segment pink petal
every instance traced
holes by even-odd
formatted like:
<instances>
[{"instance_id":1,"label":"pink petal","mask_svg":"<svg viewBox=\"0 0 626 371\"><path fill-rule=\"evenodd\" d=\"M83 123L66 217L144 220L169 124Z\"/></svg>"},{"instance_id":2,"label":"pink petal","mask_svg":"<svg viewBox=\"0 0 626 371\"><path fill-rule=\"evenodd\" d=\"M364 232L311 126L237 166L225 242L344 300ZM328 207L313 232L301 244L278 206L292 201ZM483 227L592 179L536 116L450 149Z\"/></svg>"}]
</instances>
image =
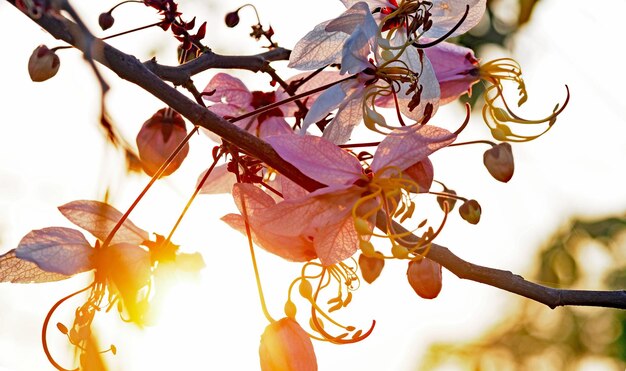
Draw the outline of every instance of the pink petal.
<instances>
[{"instance_id":1,"label":"pink petal","mask_svg":"<svg viewBox=\"0 0 626 371\"><path fill-rule=\"evenodd\" d=\"M424 49L434 69L438 82L439 80L441 95L440 100L440 104L445 104L454 100L471 90L471 86L480 80L478 62L471 49L446 42L442 42L430 48Z\"/></svg>"},{"instance_id":2,"label":"pink petal","mask_svg":"<svg viewBox=\"0 0 626 371\"><path fill-rule=\"evenodd\" d=\"M382 169L389 166L403 170L417 162L422 161L435 151L448 145L456 139L456 135L445 129L429 125L416 125L409 127L405 127L397 129L392 132L381 142L376 151L371 166L372 171L377 172Z\"/></svg>"},{"instance_id":3,"label":"pink petal","mask_svg":"<svg viewBox=\"0 0 626 371\"><path fill-rule=\"evenodd\" d=\"M234 184L236 183L236 178L235 174L227 170L227 166L225 163L224 165L216 166L207 178L200 191L201 194L217 194L230 193ZM206 169L198 178L197 184L199 184L200 180L206 175Z\"/></svg>"},{"instance_id":4,"label":"pink petal","mask_svg":"<svg viewBox=\"0 0 626 371\"><path fill-rule=\"evenodd\" d=\"M314 237L314 246L321 263L325 266L329 266L340 262L352 256L357 251L359 244L359 237L355 229L353 220L351 214L335 223L327 225L318 232Z\"/></svg>"},{"instance_id":5,"label":"pink petal","mask_svg":"<svg viewBox=\"0 0 626 371\"><path fill-rule=\"evenodd\" d=\"M311 235L324 225L336 223L352 212L352 207L360 195L358 188L342 185L336 185L320 189L301 198L285 200L265 210L259 218L259 222L269 231L277 234L294 236L299 235Z\"/></svg>"},{"instance_id":6,"label":"pink petal","mask_svg":"<svg viewBox=\"0 0 626 371\"><path fill-rule=\"evenodd\" d=\"M206 95L202 97L205 99L214 102L222 102L242 107L249 105L252 100L252 94L241 80L224 73L217 73L211 80L204 90L205 93L215 92L211 95Z\"/></svg>"},{"instance_id":7,"label":"pink petal","mask_svg":"<svg viewBox=\"0 0 626 371\"><path fill-rule=\"evenodd\" d=\"M305 236L301 235L291 235L277 234L264 227L262 220L260 218L264 216L268 208L274 205L275 201L268 195L257 187L249 184L236 184L233 188L233 197L242 215L244 214L244 203L245 205L245 214L248 218L249 223L255 243L270 252L292 261L308 261L316 257L313 247L312 241ZM245 224L242 216L234 214L229 214L221 219L225 222L242 233L246 234Z\"/></svg>"},{"instance_id":8,"label":"pink petal","mask_svg":"<svg viewBox=\"0 0 626 371\"><path fill-rule=\"evenodd\" d=\"M252 224L251 228L253 243L273 254L281 257L289 261L304 262L312 260L316 258L316 253L311 240L301 236L284 236L271 233L261 227L257 227ZM246 236L246 230L243 217L237 214L228 214L220 219L231 227Z\"/></svg>"},{"instance_id":9,"label":"pink petal","mask_svg":"<svg viewBox=\"0 0 626 371\"><path fill-rule=\"evenodd\" d=\"M257 134L258 138L264 139L271 136L280 135L288 135L293 134L293 130L285 120L283 117L274 116L268 118L263 121L258 125Z\"/></svg>"},{"instance_id":10,"label":"pink petal","mask_svg":"<svg viewBox=\"0 0 626 371\"><path fill-rule=\"evenodd\" d=\"M282 158L291 163L306 175L324 184L350 184L359 179L362 172L362 167L359 161L352 155L325 139L312 136L283 135L266 138L267 140Z\"/></svg>"}]
</instances>

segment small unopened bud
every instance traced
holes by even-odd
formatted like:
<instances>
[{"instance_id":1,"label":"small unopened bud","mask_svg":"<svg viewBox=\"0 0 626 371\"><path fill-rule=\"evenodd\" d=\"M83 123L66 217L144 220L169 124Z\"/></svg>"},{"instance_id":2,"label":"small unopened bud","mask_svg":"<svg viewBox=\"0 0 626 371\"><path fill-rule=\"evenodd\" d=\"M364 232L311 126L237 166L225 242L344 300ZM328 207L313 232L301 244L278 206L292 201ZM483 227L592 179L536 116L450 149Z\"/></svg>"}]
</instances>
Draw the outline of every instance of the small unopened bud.
<instances>
[{"instance_id":1,"label":"small unopened bud","mask_svg":"<svg viewBox=\"0 0 626 371\"><path fill-rule=\"evenodd\" d=\"M293 370L304 371L312 371L317 370L317 362L312 342L309 336L296 321L287 317L274 322L267 326L261 337L259 351L261 371L289 371Z\"/></svg>"},{"instance_id":2,"label":"small unopened bud","mask_svg":"<svg viewBox=\"0 0 626 371\"><path fill-rule=\"evenodd\" d=\"M452 210L454 207L456 202L456 198L450 197L441 196L437 196L437 201L439 205L442 210L445 210L444 205L446 202L448 206L448 211ZM445 188L443 192L452 195L457 195L456 191L449 189Z\"/></svg>"},{"instance_id":3,"label":"small unopened bud","mask_svg":"<svg viewBox=\"0 0 626 371\"><path fill-rule=\"evenodd\" d=\"M385 263L383 258L373 257L368 256L361 254L358 262L361 273L364 280L368 283L373 283L378 277L382 271Z\"/></svg>"},{"instance_id":4,"label":"small unopened bud","mask_svg":"<svg viewBox=\"0 0 626 371\"><path fill-rule=\"evenodd\" d=\"M114 18L110 12L104 12L106 13L101 13L98 20L100 26L102 30L106 30L112 27L114 23Z\"/></svg>"},{"instance_id":5,"label":"small unopened bud","mask_svg":"<svg viewBox=\"0 0 626 371\"><path fill-rule=\"evenodd\" d=\"M227 27L232 28L238 25L240 19L238 15L238 11L234 11L229 13L225 16L225 23Z\"/></svg>"},{"instance_id":6,"label":"small unopened bud","mask_svg":"<svg viewBox=\"0 0 626 371\"><path fill-rule=\"evenodd\" d=\"M442 286L442 268L440 264L429 259L425 258L421 260L409 262L407 272L407 278L410 285L419 296L425 299L433 299L437 297L441 290Z\"/></svg>"},{"instance_id":7,"label":"small unopened bud","mask_svg":"<svg viewBox=\"0 0 626 371\"><path fill-rule=\"evenodd\" d=\"M187 134L184 120L180 114L169 108L165 108L160 110L144 123L137 136L136 142L144 171L150 176L154 175L157 171L183 140ZM179 168L189 151L189 147L186 143L181 150L165 170L161 176L165 176L169 175Z\"/></svg>"},{"instance_id":8,"label":"small unopened bud","mask_svg":"<svg viewBox=\"0 0 626 371\"><path fill-rule=\"evenodd\" d=\"M467 201L459 208L459 212L462 218L468 222L472 224L476 224L480 221L481 213L481 208L478 202L472 199Z\"/></svg>"},{"instance_id":9,"label":"small unopened bud","mask_svg":"<svg viewBox=\"0 0 626 371\"><path fill-rule=\"evenodd\" d=\"M47 80L56 75L58 71L60 64L59 58L54 51L50 50L46 45L39 45L33 52L28 63L28 70L31 80L35 82L41 82Z\"/></svg>"},{"instance_id":10,"label":"small unopened bud","mask_svg":"<svg viewBox=\"0 0 626 371\"><path fill-rule=\"evenodd\" d=\"M503 182L508 182L514 174L514 160L511 145L507 142L503 142L493 147L485 152L483 157L483 161L490 174L497 180Z\"/></svg>"}]
</instances>

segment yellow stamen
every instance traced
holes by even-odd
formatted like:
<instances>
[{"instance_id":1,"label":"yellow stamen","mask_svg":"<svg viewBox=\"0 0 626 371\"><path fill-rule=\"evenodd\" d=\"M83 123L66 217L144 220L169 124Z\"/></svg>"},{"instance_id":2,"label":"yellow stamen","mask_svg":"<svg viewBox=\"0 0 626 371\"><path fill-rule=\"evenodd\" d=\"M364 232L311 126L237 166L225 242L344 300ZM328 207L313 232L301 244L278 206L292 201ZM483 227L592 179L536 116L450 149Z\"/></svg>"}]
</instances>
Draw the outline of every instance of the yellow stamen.
<instances>
[{"instance_id":1,"label":"yellow stamen","mask_svg":"<svg viewBox=\"0 0 626 371\"><path fill-rule=\"evenodd\" d=\"M502 82L507 81L515 83L519 92L518 108L528 100L528 95L522 75L521 68L517 62L509 58L502 58L487 63L481 66L479 72L482 80L490 84L486 89L484 95L485 104L482 113L484 120L491 130L493 137L499 141L520 142L526 142L537 138L547 132L555 122L558 115L563 111L569 100L569 90L566 85L567 92L567 96L565 101L561 107L557 104L550 115L544 118L536 120L531 120L520 117L513 112L510 107L504 96L504 88ZM510 126L511 124L530 125L544 125L545 127L542 131L537 134L531 135L525 135L513 132ZM494 104L497 100L501 101L504 107L498 107Z\"/></svg>"}]
</instances>

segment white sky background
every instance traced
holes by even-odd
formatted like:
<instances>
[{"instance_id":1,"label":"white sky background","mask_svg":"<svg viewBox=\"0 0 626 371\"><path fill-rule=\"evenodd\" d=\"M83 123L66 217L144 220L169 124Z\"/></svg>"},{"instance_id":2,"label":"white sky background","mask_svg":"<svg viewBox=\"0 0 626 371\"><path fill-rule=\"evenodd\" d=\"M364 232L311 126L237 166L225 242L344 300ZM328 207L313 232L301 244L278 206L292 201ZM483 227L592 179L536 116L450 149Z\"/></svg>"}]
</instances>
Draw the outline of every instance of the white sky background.
<instances>
[{"instance_id":1,"label":"white sky background","mask_svg":"<svg viewBox=\"0 0 626 371\"><path fill-rule=\"evenodd\" d=\"M522 64L530 96L528 116L539 117L564 99L566 83L573 94L569 105L549 134L531 143L514 146L516 169L512 181L505 185L492 180L482 165L482 148L455 148L433 155L436 177L466 196L479 200L484 216L477 226L467 225L454 213L437 242L447 246L467 261L528 274L537 248L557 227L575 215L601 216L626 211L626 180L623 161L626 157L626 105L622 91L626 83L622 51L624 2L606 1L600 13L583 1L542 0L528 25L514 40L512 56ZM0 113L0 253L13 248L28 231L54 225L71 226L55 207L77 199L97 199L109 185L113 191L112 203L121 210L128 206L149 178L136 176L127 181L119 180L123 161L105 145L96 123L99 93L91 72L75 51L60 51L61 69L54 79L38 84L30 82L25 64L37 44L60 45L12 7L0 1L0 34L2 38ZM127 370L160 369L258 369L258 340L266 324L260 309L245 240L217 220L232 208L227 198L204 196L195 204L173 239L187 251L202 251L207 265L200 282L179 288L163 313L161 324L142 333L127 325L119 327L116 313L101 314L102 344L115 343L120 354L112 359L112 369ZM378 322L371 337L357 345L335 346L315 343L320 370L412 370L417 368L423 351L431 341L468 339L480 333L514 306L511 294L444 273L444 288L438 299L428 302L417 297L405 280L405 265L388 263L379 281L356 292L354 301L343 313L344 322L366 328L374 318ZM0 370L51 370L40 347L40 326L47 311L59 298L83 287L88 278L79 276L61 283L33 285L0 284ZM210 142L202 136L192 140L190 156L179 172L155 187L130 218L147 231L166 234L192 191L197 175L209 165ZM257 1L262 23L273 25L279 45L290 47L316 24L337 15L343 8L338 0L280 1ZM211 22L206 43L219 53L255 54L260 47L246 35L253 18L249 9L242 13L242 24L231 31L221 24L223 15L243 3L210 7L207 0L181 4L183 12ZM114 120L131 142L143 122L164 105L139 89L108 74L112 89L107 103ZM299 269L262 252L258 257L271 313L280 318L288 284ZM172 48L153 50L172 37L157 29L115 40L112 44L145 60L155 55L162 63L175 63ZM116 14L115 32L154 21L152 10L131 3ZM454 129L462 120L460 106L442 107L431 123ZM488 134L477 113L461 140L484 138ZM100 7L74 2L86 19L95 21L99 13L115 3L106 0ZM236 72L252 88L270 90L265 76ZM54 331L52 351L62 359L68 349ZM61 310L57 320L69 324L77 301ZM210 71L193 78L202 89L214 73ZM509 56L506 51L496 50L492 57Z\"/></svg>"}]
</instances>

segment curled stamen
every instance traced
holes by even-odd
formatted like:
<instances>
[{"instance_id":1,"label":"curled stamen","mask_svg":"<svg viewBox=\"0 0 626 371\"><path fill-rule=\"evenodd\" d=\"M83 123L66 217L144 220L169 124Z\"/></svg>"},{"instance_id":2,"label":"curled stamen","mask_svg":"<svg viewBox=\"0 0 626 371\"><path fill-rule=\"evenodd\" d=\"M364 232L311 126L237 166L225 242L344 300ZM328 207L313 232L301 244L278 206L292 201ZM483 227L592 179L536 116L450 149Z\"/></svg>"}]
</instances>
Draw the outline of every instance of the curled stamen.
<instances>
[{"instance_id":1,"label":"curled stamen","mask_svg":"<svg viewBox=\"0 0 626 371\"><path fill-rule=\"evenodd\" d=\"M524 142L535 139L547 132L555 122L558 115L562 112L569 102L570 95L568 86L566 84L566 99L562 105L557 104L550 115L541 119L531 120L523 118L516 114L510 107L504 95L503 81L510 81L517 85L520 97L517 103L518 107L524 104L528 98L525 83L522 77L522 70L518 63L512 59L508 58L502 58L486 63L480 67L479 73L484 82L491 84L486 89L484 95L485 104L482 111L483 118L491 130L492 134L494 138L501 141ZM536 125L547 124L547 128L538 134L532 135L525 135L514 133L507 123L512 123L524 125ZM495 105L496 100L502 101L503 108Z\"/></svg>"}]
</instances>

